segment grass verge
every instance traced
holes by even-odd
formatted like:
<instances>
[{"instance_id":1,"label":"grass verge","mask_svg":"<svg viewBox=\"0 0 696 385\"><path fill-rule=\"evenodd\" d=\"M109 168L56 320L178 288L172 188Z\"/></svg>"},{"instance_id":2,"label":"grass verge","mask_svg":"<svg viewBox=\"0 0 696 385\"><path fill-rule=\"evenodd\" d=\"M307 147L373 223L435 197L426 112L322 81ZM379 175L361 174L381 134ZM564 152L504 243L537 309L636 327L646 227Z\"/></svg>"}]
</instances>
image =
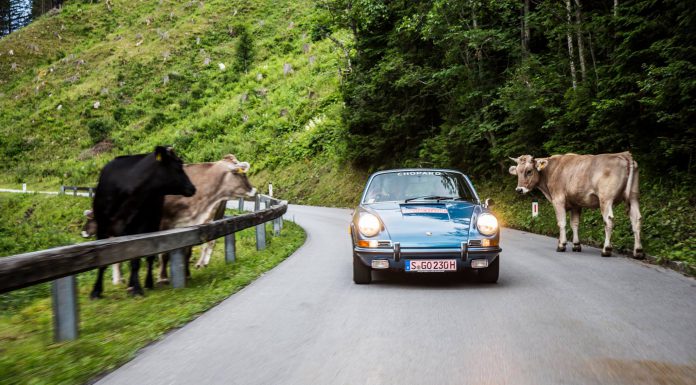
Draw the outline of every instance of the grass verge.
<instances>
[{"instance_id":1,"label":"grass verge","mask_svg":"<svg viewBox=\"0 0 696 385\"><path fill-rule=\"evenodd\" d=\"M133 358L139 349L156 340L172 329L182 326L200 314L239 290L282 261L304 243L305 233L299 226L286 221L281 237L267 236L268 248L260 252L255 251L255 237L253 228L237 233L237 261L230 265L224 263L223 242L217 242L211 263L207 268L193 271L187 288L176 290L169 287L158 287L141 298L128 298L123 286L118 287L106 282L103 300L89 301L88 296L94 277L94 272L82 274L78 277L80 306L80 339L70 342L52 343L51 302L40 291L21 295L23 300L6 302L0 318L0 382L6 384L81 384L106 371L112 370ZM7 213L5 202L17 200L34 208L39 218L40 207L51 206L56 211L74 212L73 205L88 204L88 199L65 197L23 196L17 198L2 196L3 213ZM70 225L54 232L66 235L65 241L71 240L66 228L71 231L72 221ZM61 209L61 203L69 204ZM55 239L44 241L51 244ZM78 209L77 218L82 214Z\"/></svg>"}]
</instances>

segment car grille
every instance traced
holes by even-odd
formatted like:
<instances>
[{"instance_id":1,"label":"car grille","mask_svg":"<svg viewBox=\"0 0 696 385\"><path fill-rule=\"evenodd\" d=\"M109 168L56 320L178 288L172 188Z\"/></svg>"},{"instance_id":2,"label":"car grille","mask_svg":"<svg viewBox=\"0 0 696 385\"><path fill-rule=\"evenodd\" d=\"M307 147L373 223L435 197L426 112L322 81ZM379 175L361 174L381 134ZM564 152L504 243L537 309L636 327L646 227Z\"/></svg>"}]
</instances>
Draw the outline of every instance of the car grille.
<instances>
[{"instance_id":1,"label":"car grille","mask_svg":"<svg viewBox=\"0 0 696 385\"><path fill-rule=\"evenodd\" d=\"M481 240L470 240L469 242L469 246L481 246Z\"/></svg>"},{"instance_id":2,"label":"car grille","mask_svg":"<svg viewBox=\"0 0 696 385\"><path fill-rule=\"evenodd\" d=\"M391 241L378 241L378 247L391 247Z\"/></svg>"}]
</instances>

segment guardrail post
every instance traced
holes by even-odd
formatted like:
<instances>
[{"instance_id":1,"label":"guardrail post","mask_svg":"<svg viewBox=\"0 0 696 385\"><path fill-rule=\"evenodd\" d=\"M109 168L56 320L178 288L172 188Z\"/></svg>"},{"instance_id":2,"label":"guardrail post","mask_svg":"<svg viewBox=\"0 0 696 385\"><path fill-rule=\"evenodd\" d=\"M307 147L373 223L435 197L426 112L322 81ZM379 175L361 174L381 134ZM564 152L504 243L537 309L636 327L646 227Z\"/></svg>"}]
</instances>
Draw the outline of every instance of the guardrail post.
<instances>
[{"instance_id":1,"label":"guardrail post","mask_svg":"<svg viewBox=\"0 0 696 385\"><path fill-rule=\"evenodd\" d=\"M93 189L91 186L89 189L89 198L93 198Z\"/></svg>"},{"instance_id":2,"label":"guardrail post","mask_svg":"<svg viewBox=\"0 0 696 385\"><path fill-rule=\"evenodd\" d=\"M181 288L185 287L186 283L185 261L184 254L184 249L177 249L170 252L170 256L171 284L173 288Z\"/></svg>"},{"instance_id":3,"label":"guardrail post","mask_svg":"<svg viewBox=\"0 0 696 385\"><path fill-rule=\"evenodd\" d=\"M256 246L257 250L263 250L266 248L265 229L265 223L262 223L256 226ZM261 195L256 195L255 199L255 203L254 210L256 212L260 211L261 201Z\"/></svg>"},{"instance_id":4,"label":"guardrail post","mask_svg":"<svg viewBox=\"0 0 696 385\"><path fill-rule=\"evenodd\" d=\"M78 191L76 187L73 187L73 196L75 196L76 198L77 194Z\"/></svg>"},{"instance_id":5,"label":"guardrail post","mask_svg":"<svg viewBox=\"0 0 696 385\"><path fill-rule=\"evenodd\" d=\"M232 233L224 236L225 250L225 259L227 263L233 263L236 258L236 233ZM229 218L231 216L225 216L225 218Z\"/></svg>"},{"instance_id":6,"label":"guardrail post","mask_svg":"<svg viewBox=\"0 0 696 385\"><path fill-rule=\"evenodd\" d=\"M55 342L75 340L78 336L79 315L78 306L77 287L76 276L72 275L54 280L52 283L52 298L54 337Z\"/></svg>"},{"instance_id":7,"label":"guardrail post","mask_svg":"<svg viewBox=\"0 0 696 385\"><path fill-rule=\"evenodd\" d=\"M59 194L61 195L65 194L65 186L63 185L60 186Z\"/></svg>"},{"instance_id":8,"label":"guardrail post","mask_svg":"<svg viewBox=\"0 0 696 385\"><path fill-rule=\"evenodd\" d=\"M275 236L279 236L281 232L281 220L282 216L277 218L273 219L273 235ZM278 200L272 198L271 203L272 205L276 205L280 203Z\"/></svg>"},{"instance_id":9,"label":"guardrail post","mask_svg":"<svg viewBox=\"0 0 696 385\"><path fill-rule=\"evenodd\" d=\"M241 212L245 211L244 210L244 202L245 204L244 198L239 198L239 205L238 210Z\"/></svg>"}]
</instances>

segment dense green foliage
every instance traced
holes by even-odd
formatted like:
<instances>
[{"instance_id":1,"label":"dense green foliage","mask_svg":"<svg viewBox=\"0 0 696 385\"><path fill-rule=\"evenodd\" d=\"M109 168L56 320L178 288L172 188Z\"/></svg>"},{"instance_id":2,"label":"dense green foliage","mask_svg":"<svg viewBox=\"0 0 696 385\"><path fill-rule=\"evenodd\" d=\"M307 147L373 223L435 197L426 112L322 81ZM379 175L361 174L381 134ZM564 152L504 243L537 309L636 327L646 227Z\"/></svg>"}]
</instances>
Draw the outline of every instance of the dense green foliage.
<instances>
[{"instance_id":1,"label":"dense green foliage","mask_svg":"<svg viewBox=\"0 0 696 385\"><path fill-rule=\"evenodd\" d=\"M255 231L253 227L237 234L237 259L233 265L224 263L223 242L217 242L211 263L207 268L199 270L194 269L186 290L174 290L167 286L146 291L146 297L132 298L127 295L124 286L113 286L106 278L104 299L92 302L88 298L94 279L94 271L78 275L81 323L79 340L53 344L52 334L51 306L47 285L39 285L0 296L0 383L7 384L80 384L131 359L139 349L156 340L172 329L181 326L237 291L286 258L304 242L305 235L299 226L287 221L280 237L270 236L271 225L267 226L268 248L258 253L255 248ZM87 198L8 194L0 194L0 222L7 226L0 229L0 244L4 255L47 248L77 241L82 220L82 208L90 204ZM13 225L16 231L6 231ZM194 249L194 256L198 256L198 250Z\"/></svg>"},{"instance_id":2,"label":"dense green foliage","mask_svg":"<svg viewBox=\"0 0 696 385\"><path fill-rule=\"evenodd\" d=\"M696 10L688 1L623 0L615 10L610 2L586 0L488 1L456 0L408 1L338 0L322 3L332 11L335 28L352 28L356 37L352 54L352 70L344 81L345 119L350 136L350 157L365 167L401 165L454 166L479 175L504 172L507 156L530 154L537 156L567 152L594 153L632 151L645 170L655 174L671 173L680 182L692 178L693 158L696 141Z\"/></svg>"}]
</instances>

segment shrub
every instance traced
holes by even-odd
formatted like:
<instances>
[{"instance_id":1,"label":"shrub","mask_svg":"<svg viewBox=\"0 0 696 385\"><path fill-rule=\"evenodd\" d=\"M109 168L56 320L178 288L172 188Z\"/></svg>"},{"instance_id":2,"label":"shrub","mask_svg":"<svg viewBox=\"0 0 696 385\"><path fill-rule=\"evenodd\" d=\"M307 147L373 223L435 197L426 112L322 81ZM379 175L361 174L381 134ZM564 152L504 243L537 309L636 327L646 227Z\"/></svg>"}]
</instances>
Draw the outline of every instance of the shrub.
<instances>
[{"instance_id":1,"label":"shrub","mask_svg":"<svg viewBox=\"0 0 696 385\"><path fill-rule=\"evenodd\" d=\"M108 138L114 127L116 123L110 118L96 118L91 120L87 122L88 133L91 139L93 144L100 142Z\"/></svg>"}]
</instances>

